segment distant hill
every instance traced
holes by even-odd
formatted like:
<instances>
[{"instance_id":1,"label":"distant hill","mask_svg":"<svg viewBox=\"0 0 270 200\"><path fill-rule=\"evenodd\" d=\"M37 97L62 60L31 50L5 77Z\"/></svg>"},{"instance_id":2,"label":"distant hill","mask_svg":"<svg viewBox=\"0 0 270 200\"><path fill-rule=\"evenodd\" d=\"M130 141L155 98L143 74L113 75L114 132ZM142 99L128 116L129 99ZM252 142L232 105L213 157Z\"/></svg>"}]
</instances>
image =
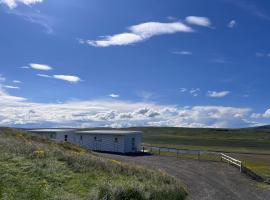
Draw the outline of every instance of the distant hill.
<instances>
[{"instance_id":1,"label":"distant hill","mask_svg":"<svg viewBox=\"0 0 270 200\"><path fill-rule=\"evenodd\" d=\"M183 200L186 194L179 181L163 173L151 171L143 168L136 167L121 163L115 160L106 159L70 143L60 143L44 139L30 134L20 130L4 128L0 128L0 199L29 200L45 200L49 199L70 200L97 200L101 199L112 200L127 200L131 199L136 200Z\"/></svg>"}]
</instances>

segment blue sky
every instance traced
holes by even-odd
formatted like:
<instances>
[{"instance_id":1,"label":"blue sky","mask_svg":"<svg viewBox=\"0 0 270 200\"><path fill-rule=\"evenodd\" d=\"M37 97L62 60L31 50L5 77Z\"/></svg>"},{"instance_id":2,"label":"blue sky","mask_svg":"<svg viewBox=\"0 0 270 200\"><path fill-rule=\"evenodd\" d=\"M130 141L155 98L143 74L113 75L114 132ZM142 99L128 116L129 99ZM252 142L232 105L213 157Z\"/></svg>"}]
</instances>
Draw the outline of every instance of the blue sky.
<instances>
[{"instance_id":1,"label":"blue sky","mask_svg":"<svg viewBox=\"0 0 270 200\"><path fill-rule=\"evenodd\" d=\"M270 123L269 83L270 63L270 2L261 0L240 0L236 2L232 0L206 0L202 1L188 0L170 0L166 1L146 0L129 1L123 0L68 0L0 0L0 21L1 25L0 38L0 126L36 127L51 127L68 126L72 127L109 126L115 127L138 126L176 126L199 127L242 127L266 124Z\"/></svg>"}]
</instances>

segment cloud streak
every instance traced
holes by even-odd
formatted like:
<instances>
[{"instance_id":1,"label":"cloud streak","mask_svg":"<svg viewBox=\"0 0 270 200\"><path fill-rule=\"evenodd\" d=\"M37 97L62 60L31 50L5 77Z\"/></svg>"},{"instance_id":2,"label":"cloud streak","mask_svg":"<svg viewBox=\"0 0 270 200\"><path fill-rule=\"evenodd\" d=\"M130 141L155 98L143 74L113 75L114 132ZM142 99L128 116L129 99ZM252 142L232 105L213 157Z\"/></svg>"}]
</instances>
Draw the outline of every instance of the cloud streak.
<instances>
[{"instance_id":1,"label":"cloud streak","mask_svg":"<svg viewBox=\"0 0 270 200\"><path fill-rule=\"evenodd\" d=\"M113 35L106 36L101 38L102 39L94 40L85 40L79 39L79 43L82 44L87 44L91 46L98 47L120 46L125 45L129 45L144 41L158 35L172 34L182 32L188 33L189 32L193 32L193 29L190 27L181 22L162 23L160 22L145 22L147 23L143 23L136 25L131 26L128 28L128 32L125 32Z\"/></svg>"},{"instance_id":2,"label":"cloud streak","mask_svg":"<svg viewBox=\"0 0 270 200\"><path fill-rule=\"evenodd\" d=\"M0 4L4 4L4 5L8 6L9 9L13 9L17 7L19 3L20 4L26 5L28 6L33 5L38 3L42 3L44 1L42 0L0 0Z\"/></svg>"},{"instance_id":3,"label":"cloud streak","mask_svg":"<svg viewBox=\"0 0 270 200\"><path fill-rule=\"evenodd\" d=\"M77 76L71 75L53 75L41 74L37 74L37 76L45 78L51 78L60 80L65 81L72 83L76 83L82 80L81 79L81 78Z\"/></svg>"},{"instance_id":4,"label":"cloud streak","mask_svg":"<svg viewBox=\"0 0 270 200\"><path fill-rule=\"evenodd\" d=\"M23 66L20 68L25 69L32 69L39 70L48 71L53 69L51 66L43 64L31 63L30 62L29 66Z\"/></svg>"},{"instance_id":5,"label":"cloud streak","mask_svg":"<svg viewBox=\"0 0 270 200\"><path fill-rule=\"evenodd\" d=\"M180 55L188 56L194 54L190 51L175 51L171 53L175 54Z\"/></svg>"},{"instance_id":6,"label":"cloud streak","mask_svg":"<svg viewBox=\"0 0 270 200\"><path fill-rule=\"evenodd\" d=\"M185 18L185 21L190 24L200 26L207 27L211 27L211 23L210 19L206 17L193 16L189 16Z\"/></svg>"},{"instance_id":7,"label":"cloud streak","mask_svg":"<svg viewBox=\"0 0 270 200\"><path fill-rule=\"evenodd\" d=\"M214 98L221 98L229 95L230 93L230 91L208 91L207 97L208 96Z\"/></svg>"}]
</instances>

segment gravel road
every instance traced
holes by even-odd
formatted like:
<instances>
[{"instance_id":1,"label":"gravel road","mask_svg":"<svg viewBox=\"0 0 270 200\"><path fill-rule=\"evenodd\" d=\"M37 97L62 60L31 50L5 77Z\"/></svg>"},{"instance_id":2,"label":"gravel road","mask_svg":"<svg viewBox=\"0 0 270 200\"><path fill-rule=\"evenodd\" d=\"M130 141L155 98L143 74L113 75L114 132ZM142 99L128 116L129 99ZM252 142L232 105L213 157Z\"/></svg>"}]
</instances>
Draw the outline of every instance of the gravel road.
<instances>
[{"instance_id":1,"label":"gravel road","mask_svg":"<svg viewBox=\"0 0 270 200\"><path fill-rule=\"evenodd\" d=\"M98 153L101 156L121 161L138 165L141 165L155 169L159 169L181 180L186 186L189 194L187 200L270 200L270 186L263 186L252 180L245 175L240 173L238 169L221 162L200 161L189 159L183 159L174 157L146 156L127 156L110 154Z\"/></svg>"}]
</instances>

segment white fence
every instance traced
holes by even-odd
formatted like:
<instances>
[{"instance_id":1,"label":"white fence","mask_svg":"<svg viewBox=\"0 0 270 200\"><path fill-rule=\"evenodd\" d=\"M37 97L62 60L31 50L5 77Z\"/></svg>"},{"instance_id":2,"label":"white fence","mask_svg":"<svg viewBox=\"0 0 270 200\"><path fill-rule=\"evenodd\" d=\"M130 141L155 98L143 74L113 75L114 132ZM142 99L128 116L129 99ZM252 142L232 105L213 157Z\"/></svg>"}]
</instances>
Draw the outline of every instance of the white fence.
<instances>
[{"instance_id":1,"label":"white fence","mask_svg":"<svg viewBox=\"0 0 270 200\"><path fill-rule=\"evenodd\" d=\"M240 168L240 172L242 172L242 161L236 159L229 156L225 154L221 153L221 161L225 161L229 163L227 164L231 164Z\"/></svg>"}]
</instances>

